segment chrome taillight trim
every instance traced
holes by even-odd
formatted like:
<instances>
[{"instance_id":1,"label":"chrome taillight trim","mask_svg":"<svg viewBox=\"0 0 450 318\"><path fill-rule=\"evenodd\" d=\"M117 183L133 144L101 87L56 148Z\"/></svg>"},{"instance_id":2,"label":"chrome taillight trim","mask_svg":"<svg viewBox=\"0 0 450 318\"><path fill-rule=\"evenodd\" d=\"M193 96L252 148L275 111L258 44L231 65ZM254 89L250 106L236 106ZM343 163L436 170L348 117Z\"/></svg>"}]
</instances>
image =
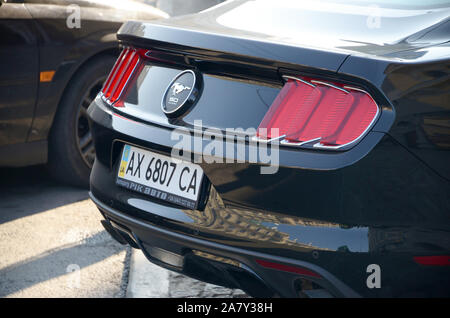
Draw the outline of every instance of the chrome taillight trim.
<instances>
[{"instance_id":1,"label":"chrome taillight trim","mask_svg":"<svg viewBox=\"0 0 450 318\"><path fill-rule=\"evenodd\" d=\"M282 75L283 79L292 79L298 81L299 81L314 88L316 87L315 85L307 81L300 78L288 75Z\"/></svg>"},{"instance_id":2,"label":"chrome taillight trim","mask_svg":"<svg viewBox=\"0 0 450 318\"><path fill-rule=\"evenodd\" d=\"M319 149L323 149L336 150L348 148L357 143L366 135L373 126L380 114L380 108L378 104L369 93L359 88L354 87L350 86L344 86L345 89L351 90L355 90L363 93L367 95L374 103L377 107L377 111L374 117L371 122L358 138L348 143L342 145L336 146L329 146L318 143L314 144L313 147Z\"/></svg>"},{"instance_id":3,"label":"chrome taillight trim","mask_svg":"<svg viewBox=\"0 0 450 318\"><path fill-rule=\"evenodd\" d=\"M102 100L110 106L114 106L122 97L126 87L127 87L130 80L133 76L137 68L140 64L142 60L139 54L137 49L129 47L124 47L121 54L116 62L117 63L117 67L114 66L107 78L106 84L111 76L111 81L109 82L107 87L103 87L100 93ZM126 63L124 70L126 70L132 62L132 59L137 55L138 59L126 81L122 87L120 92L114 102L111 99L112 95L114 95L115 90L120 81L116 82L114 87L111 89L111 93L109 97L106 97L103 91L107 92L109 90L113 80L118 76L121 76L118 73L123 63ZM120 57L122 59L119 61Z\"/></svg>"},{"instance_id":4,"label":"chrome taillight trim","mask_svg":"<svg viewBox=\"0 0 450 318\"><path fill-rule=\"evenodd\" d=\"M323 85L339 90L347 94L350 92L333 84L326 82L315 80L311 80L312 83Z\"/></svg>"},{"instance_id":5,"label":"chrome taillight trim","mask_svg":"<svg viewBox=\"0 0 450 318\"><path fill-rule=\"evenodd\" d=\"M271 143L275 141L280 140L282 141L286 136L287 135L284 135L276 137L269 139L264 139L260 138L256 135L255 135L251 137L252 141L258 142L261 143Z\"/></svg>"},{"instance_id":6,"label":"chrome taillight trim","mask_svg":"<svg viewBox=\"0 0 450 318\"><path fill-rule=\"evenodd\" d=\"M321 144L320 141L311 146L316 149L327 150L345 150L351 147L355 144L359 142L369 131L374 125L381 113L381 110L378 104L368 92L362 89L355 87L346 85L342 88L328 82L317 80L311 80L310 82L295 76L287 75L282 75L282 78L286 80L289 79L295 80L301 82L314 88L318 85L324 85L341 91L349 95L350 91L348 90L355 90L363 93L367 95L374 103L377 107L377 111L374 117L371 122L359 137L354 140L348 143L342 145L336 146L329 146ZM286 135L281 136L266 140L253 135L252 140L265 143L269 143L279 139L280 145L284 146L302 148L307 145L322 139L322 137L315 138L311 140L299 142L291 142L285 139Z\"/></svg>"},{"instance_id":7,"label":"chrome taillight trim","mask_svg":"<svg viewBox=\"0 0 450 318\"><path fill-rule=\"evenodd\" d=\"M112 81L117 75L117 73L120 67L123 62L123 60L128 52L130 48L129 47L125 47L122 51L117 60L113 68L108 76L107 80L104 84L108 83L108 85L102 88L102 93L103 91L107 92L109 89L112 83ZM120 58L120 62L119 60Z\"/></svg>"},{"instance_id":8,"label":"chrome taillight trim","mask_svg":"<svg viewBox=\"0 0 450 318\"><path fill-rule=\"evenodd\" d=\"M280 144L288 146L294 146L299 147L304 145L309 144L313 142L319 141L322 137L317 137L319 138L316 138L309 140L296 143L297 142L291 142L287 140L282 140L280 143Z\"/></svg>"},{"instance_id":9,"label":"chrome taillight trim","mask_svg":"<svg viewBox=\"0 0 450 318\"><path fill-rule=\"evenodd\" d=\"M138 61L137 59L136 63L121 90L117 98L112 104L113 105L121 99L126 87L127 87L130 80L133 76L137 68L141 62L141 58L137 52L138 51L134 50L134 54L138 56ZM135 57L133 55L130 59L129 63L131 63L131 59Z\"/></svg>"}]
</instances>

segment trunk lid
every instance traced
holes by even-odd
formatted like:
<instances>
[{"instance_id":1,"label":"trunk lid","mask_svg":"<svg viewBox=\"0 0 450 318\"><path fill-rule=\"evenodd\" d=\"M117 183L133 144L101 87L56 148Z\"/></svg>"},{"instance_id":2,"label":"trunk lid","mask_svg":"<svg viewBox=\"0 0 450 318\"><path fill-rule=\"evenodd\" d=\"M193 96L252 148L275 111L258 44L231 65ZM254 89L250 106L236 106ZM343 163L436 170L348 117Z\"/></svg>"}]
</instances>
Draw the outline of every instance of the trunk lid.
<instances>
[{"instance_id":1,"label":"trunk lid","mask_svg":"<svg viewBox=\"0 0 450 318\"><path fill-rule=\"evenodd\" d=\"M315 52L312 56L301 56L302 63L312 65L312 61L321 60L320 52L333 52L338 54L325 65L322 61L320 66L335 69L342 63L342 58L349 54L366 54L384 56L397 52L441 43L449 41L450 20L450 9L447 2L443 0L428 1L422 4L417 4L402 0L390 1L347 1L325 0L313 1L259 0L257 1L229 1L197 14L140 24L131 23L124 26L119 32L119 36L132 35L146 38L156 42L166 42L200 48L244 54L252 53L256 56L273 60L279 60L278 50L271 51L269 43L274 43L289 47L309 48ZM284 57L285 61L300 61L288 55ZM260 46L261 42L269 44Z\"/></svg>"}]
</instances>

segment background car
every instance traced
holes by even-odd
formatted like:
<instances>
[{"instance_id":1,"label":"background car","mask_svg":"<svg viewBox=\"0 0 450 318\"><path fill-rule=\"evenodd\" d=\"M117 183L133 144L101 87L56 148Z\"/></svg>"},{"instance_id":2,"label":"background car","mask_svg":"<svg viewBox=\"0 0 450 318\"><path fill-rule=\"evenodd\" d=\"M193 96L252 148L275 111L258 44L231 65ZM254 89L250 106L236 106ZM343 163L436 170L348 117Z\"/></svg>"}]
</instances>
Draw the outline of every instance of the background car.
<instances>
[{"instance_id":1,"label":"background car","mask_svg":"<svg viewBox=\"0 0 450 318\"><path fill-rule=\"evenodd\" d=\"M253 296L316 297L393 297L450 295L450 172L449 168L450 138L449 116L450 10L447 2L375 1L375 8L364 1L258 1L230 1L195 15L151 22L128 22L117 32L124 49L104 87L88 109L97 153L91 176L91 197L105 218L103 225L118 241L141 249L149 260L161 266L212 283L241 289ZM279 145L279 169L273 174L260 173L267 164L263 156L251 158L250 152L272 143ZM257 131L258 128L279 128L274 132ZM243 156L237 158L235 150L240 144ZM172 160L182 150L184 160ZM230 129L239 129L241 133L229 133ZM184 149L183 140L191 146Z\"/></svg>"},{"instance_id":2,"label":"background car","mask_svg":"<svg viewBox=\"0 0 450 318\"><path fill-rule=\"evenodd\" d=\"M148 20L169 17L164 12L146 4L130 0L117 1L57 0L37 0L9 1L1 0L0 6L0 166L17 167L44 163L48 162L49 172L58 179L76 185L86 187L95 154L86 112L87 107L100 89L119 52L118 42L115 34L124 21L132 19Z\"/></svg>"}]
</instances>

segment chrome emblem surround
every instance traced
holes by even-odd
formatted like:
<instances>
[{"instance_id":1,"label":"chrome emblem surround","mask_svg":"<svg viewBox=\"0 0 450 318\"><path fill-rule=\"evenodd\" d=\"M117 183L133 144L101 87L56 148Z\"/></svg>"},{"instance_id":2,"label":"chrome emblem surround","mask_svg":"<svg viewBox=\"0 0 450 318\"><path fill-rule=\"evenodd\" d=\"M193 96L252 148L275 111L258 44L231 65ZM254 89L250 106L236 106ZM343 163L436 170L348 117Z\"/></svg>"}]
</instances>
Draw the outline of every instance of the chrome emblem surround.
<instances>
[{"instance_id":1,"label":"chrome emblem surround","mask_svg":"<svg viewBox=\"0 0 450 318\"><path fill-rule=\"evenodd\" d=\"M166 89L161 102L161 110L169 117L175 117L180 115L187 111L196 101L199 94L199 85L200 83L199 78L193 70L185 70L175 76Z\"/></svg>"}]
</instances>

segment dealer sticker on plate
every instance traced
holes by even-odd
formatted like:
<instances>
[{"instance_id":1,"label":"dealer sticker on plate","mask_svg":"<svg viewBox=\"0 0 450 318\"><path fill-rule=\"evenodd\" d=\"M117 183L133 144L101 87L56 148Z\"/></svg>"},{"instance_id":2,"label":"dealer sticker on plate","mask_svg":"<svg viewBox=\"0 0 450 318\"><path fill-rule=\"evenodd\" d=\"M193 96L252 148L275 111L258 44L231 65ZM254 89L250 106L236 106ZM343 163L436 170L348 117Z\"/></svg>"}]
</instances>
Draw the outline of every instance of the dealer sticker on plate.
<instances>
[{"instance_id":1,"label":"dealer sticker on plate","mask_svg":"<svg viewBox=\"0 0 450 318\"><path fill-rule=\"evenodd\" d=\"M125 144L123 151L116 182L117 185L166 201L194 210L197 206L201 184L203 177L203 171L200 166L192 163L178 160L174 160L170 157L162 155L146 150Z\"/></svg>"}]
</instances>

